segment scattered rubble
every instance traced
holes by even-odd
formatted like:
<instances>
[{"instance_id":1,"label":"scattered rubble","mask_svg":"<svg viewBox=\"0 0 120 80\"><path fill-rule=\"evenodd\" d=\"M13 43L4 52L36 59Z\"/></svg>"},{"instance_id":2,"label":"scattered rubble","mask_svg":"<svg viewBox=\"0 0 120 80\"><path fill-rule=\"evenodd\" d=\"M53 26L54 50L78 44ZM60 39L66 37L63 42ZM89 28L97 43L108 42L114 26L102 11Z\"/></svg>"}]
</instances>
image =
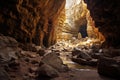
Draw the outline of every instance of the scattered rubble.
<instances>
[{"instance_id":1,"label":"scattered rubble","mask_svg":"<svg viewBox=\"0 0 120 80\"><path fill-rule=\"evenodd\" d=\"M119 61L120 55L119 50L111 49L101 49L98 45L90 46L82 45L78 43L79 41L80 40L75 41L74 39L73 42L69 41L58 42L54 45L48 48L42 48L39 46L32 45L28 43L27 43L28 45L23 47L20 47L18 42L14 39L10 37L7 37L2 35L1 37L0 35L0 65L0 79L3 80L54 80L54 79L56 80L60 78L62 74L66 74L64 75L64 79L67 74L67 73L71 72L74 74L73 76L75 79L75 75L79 75L70 70L77 68L76 69L79 67L74 66L75 68L70 67L69 64L77 63L80 65L96 67L98 63L98 72L103 75L110 75L110 77L113 73L116 74L116 77L119 76L120 71L119 70L120 64L119 66ZM70 73L69 78L71 75ZM106 66L103 66L105 65L106 63ZM109 64L111 65L107 65L107 64Z\"/></svg>"},{"instance_id":2,"label":"scattered rubble","mask_svg":"<svg viewBox=\"0 0 120 80\"><path fill-rule=\"evenodd\" d=\"M98 60L98 68L97 69L98 69L98 73L105 76L111 77L116 79L120 79L120 56L117 56L118 55L118 53L117 53L117 55L116 55L116 53L111 54L112 52L109 53L105 53L105 54L111 55L111 56L107 56L106 55L99 58L99 60ZM120 51L119 54L120 54ZM118 51L117 51L118 52ZM115 55L114 55L115 54ZM113 55L114 55L114 56ZM115 55L116 55L116 56Z\"/></svg>"}]
</instances>

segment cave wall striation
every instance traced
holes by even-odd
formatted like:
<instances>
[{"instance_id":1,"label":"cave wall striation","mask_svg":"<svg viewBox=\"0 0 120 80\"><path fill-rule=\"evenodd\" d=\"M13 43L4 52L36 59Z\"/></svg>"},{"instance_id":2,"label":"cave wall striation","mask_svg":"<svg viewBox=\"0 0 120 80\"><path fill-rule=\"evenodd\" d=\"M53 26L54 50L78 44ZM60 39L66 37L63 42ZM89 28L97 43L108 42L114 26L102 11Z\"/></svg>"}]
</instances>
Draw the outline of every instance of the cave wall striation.
<instances>
[{"instance_id":1,"label":"cave wall striation","mask_svg":"<svg viewBox=\"0 0 120 80\"><path fill-rule=\"evenodd\" d=\"M99 32L98 28L95 27L95 24L92 18L88 9L87 8L87 4L83 1L85 0L66 0L66 3L65 10L63 10L61 16L60 14L59 19L57 25L57 33L58 31L57 37L57 41L66 40L71 40L73 36L74 37L77 37L75 38L81 39L83 34L85 34L85 32L80 32L81 27L82 28L86 28L86 34L87 34L89 38L93 38L98 39L101 41L104 41L104 36Z\"/></svg>"},{"instance_id":2,"label":"cave wall striation","mask_svg":"<svg viewBox=\"0 0 120 80\"><path fill-rule=\"evenodd\" d=\"M0 33L1 33L5 35L11 36L18 40L24 43L28 42L37 44L38 45L44 46L48 46L55 43L56 40L55 25L57 21L58 16L64 7L65 5L65 0L11 0L3 1L5 0L0 0Z\"/></svg>"},{"instance_id":3,"label":"cave wall striation","mask_svg":"<svg viewBox=\"0 0 120 80\"><path fill-rule=\"evenodd\" d=\"M120 0L84 0L87 4L87 6L90 11L90 13L92 17L95 22L96 27L98 27L99 31L103 34L105 38L105 42L103 43L103 47L110 47L119 48L120 46L120 36L119 38L120 34Z\"/></svg>"}]
</instances>

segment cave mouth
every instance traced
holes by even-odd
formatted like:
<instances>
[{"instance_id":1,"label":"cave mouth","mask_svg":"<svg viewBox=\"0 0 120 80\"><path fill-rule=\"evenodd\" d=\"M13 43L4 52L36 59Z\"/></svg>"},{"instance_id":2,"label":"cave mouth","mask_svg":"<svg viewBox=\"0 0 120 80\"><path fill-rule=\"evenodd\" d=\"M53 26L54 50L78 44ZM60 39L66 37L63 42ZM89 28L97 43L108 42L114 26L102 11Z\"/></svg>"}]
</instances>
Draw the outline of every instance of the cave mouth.
<instances>
[{"instance_id":1,"label":"cave mouth","mask_svg":"<svg viewBox=\"0 0 120 80\"><path fill-rule=\"evenodd\" d=\"M98 28L95 27L95 25L94 21L90 15L90 13L88 9L87 8L87 4L83 2L85 1L83 0L66 0L65 8L61 13L58 19L58 31L59 33L57 35L57 42L65 41L67 44L67 42L71 42L71 44L77 45L75 46L82 45L86 46L90 45L89 46L93 44L99 43L100 46L104 41L105 40L103 35L99 32ZM70 46L70 43L68 43L69 44Z\"/></svg>"}]
</instances>

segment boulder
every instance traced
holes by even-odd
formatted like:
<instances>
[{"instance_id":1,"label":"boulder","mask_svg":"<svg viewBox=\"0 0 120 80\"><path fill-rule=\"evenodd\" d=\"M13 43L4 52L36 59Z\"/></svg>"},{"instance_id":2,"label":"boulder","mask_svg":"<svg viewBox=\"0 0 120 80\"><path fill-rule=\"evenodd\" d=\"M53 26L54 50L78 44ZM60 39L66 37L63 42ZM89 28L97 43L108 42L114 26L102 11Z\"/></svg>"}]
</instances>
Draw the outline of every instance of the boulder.
<instances>
[{"instance_id":1,"label":"boulder","mask_svg":"<svg viewBox=\"0 0 120 80\"><path fill-rule=\"evenodd\" d=\"M6 36L0 36L0 63L3 63L8 62L12 59L17 59L18 57L18 52L19 54L21 50L18 48L18 44L16 40L13 38Z\"/></svg>"},{"instance_id":2,"label":"boulder","mask_svg":"<svg viewBox=\"0 0 120 80\"><path fill-rule=\"evenodd\" d=\"M18 48L18 43L14 38L6 36L1 35L0 38L0 80L12 80L10 74L8 73L10 69L11 70L14 69L15 71L18 67L19 69L19 63L17 61L18 57L19 59L19 54L21 50L22 49Z\"/></svg>"},{"instance_id":3,"label":"boulder","mask_svg":"<svg viewBox=\"0 0 120 80\"><path fill-rule=\"evenodd\" d=\"M102 56L98 61L98 66L97 70L98 68L98 73L102 75L111 77L115 78L120 79L120 56L112 58L108 57L104 57Z\"/></svg>"},{"instance_id":4,"label":"boulder","mask_svg":"<svg viewBox=\"0 0 120 80\"><path fill-rule=\"evenodd\" d=\"M108 50L108 54L112 57L120 56L120 49L112 49L112 48Z\"/></svg>"},{"instance_id":5,"label":"boulder","mask_svg":"<svg viewBox=\"0 0 120 80\"><path fill-rule=\"evenodd\" d=\"M104 54L100 53L93 53L91 54L90 54L92 58L97 59L99 59L101 55L102 56Z\"/></svg>"},{"instance_id":6,"label":"boulder","mask_svg":"<svg viewBox=\"0 0 120 80\"><path fill-rule=\"evenodd\" d=\"M77 58L81 58L89 61L90 60L93 58L88 54L79 50L75 50L73 51L72 52L73 57L76 56Z\"/></svg>"},{"instance_id":7,"label":"boulder","mask_svg":"<svg viewBox=\"0 0 120 80\"><path fill-rule=\"evenodd\" d=\"M110 49L104 48L102 54L103 52L103 56L109 57L114 58L112 57L120 56L120 49L108 48Z\"/></svg>"},{"instance_id":8,"label":"boulder","mask_svg":"<svg viewBox=\"0 0 120 80\"><path fill-rule=\"evenodd\" d=\"M86 60L81 58L72 58L72 62L73 61L79 64L83 65L96 66L97 66L97 62L98 60L97 59L93 59L89 61Z\"/></svg>"},{"instance_id":9,"label":"boulder","mask_svg":"<svg viewBox=\"0 0 120 80\"><path fill-rule=\"evenodd\" d=\"M13 48L7 47L3 48L0 48L0 63L8 62L12 59L18 59L18 57L17 53L19 53L19 50Z\"/></svg>"},{"instance_id":10,"label":"boulder","mask_svg":"<svg viewBox=\"0 0 120 80\"><path fill-rule=\"evenodd\" d=\"M18 43L14 38L6 36L0 36L0 48L5 47L17 47L18 45Z\"/></svg>"},{"instance_id":11,"label":"boulder","mask_svg":"<svg viewBox=\"0 0 120 80\"><path fill-rule=\"evenodd\" d=\"M53 53L50 53L48 54L42 58L41 62L42 62L52 67L58 71L61 72L67 71L68 69L68 67L64 64L63 63L63 62L60 57L57 57L59 56Z\"/></svg>"},{"instance_id":12,"label":"boulder","mask_svg":"<svg viewBox=\"0 0 120 80\"><path fill-rule=\"evenodd\" d=\"M55 77L58 77L59 76L59 72L54 68L47 64L42 64L44 65L41 65L38 71L39 71L39 77L46 77L44 76L53 78Z\"/></svg>"}]
</instances>

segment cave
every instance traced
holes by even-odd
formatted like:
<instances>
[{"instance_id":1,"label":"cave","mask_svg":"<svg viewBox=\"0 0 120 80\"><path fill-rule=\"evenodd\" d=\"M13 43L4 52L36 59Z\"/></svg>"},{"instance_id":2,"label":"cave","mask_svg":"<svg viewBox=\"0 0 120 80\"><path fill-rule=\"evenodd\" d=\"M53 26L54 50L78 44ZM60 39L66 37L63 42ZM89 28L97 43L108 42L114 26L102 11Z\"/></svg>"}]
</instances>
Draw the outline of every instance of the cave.
<instances>
[{"instance_id":1,"label":"cave","mask_svg":"<svg viewBox=\"0 0 120 80\"><path fill-rule=\"evenodd\" d=\"M0 0L0 80L119 80L120 78L120 36L119 38L120 32L119 33L120 25L120 0L11 0L3 1L5 0Z\"/></svg>"},{"instance_id":2,"label":"cave","mask_svg":"<svg viewBox=\"0 0 120 80\"><path fill-rule=\"evenodd\" d=\"M81 32L82 38L88 37L87 30L87 26L86 25L82 25L79 30L80 34Z\"/></svg>"}]
</instances>

